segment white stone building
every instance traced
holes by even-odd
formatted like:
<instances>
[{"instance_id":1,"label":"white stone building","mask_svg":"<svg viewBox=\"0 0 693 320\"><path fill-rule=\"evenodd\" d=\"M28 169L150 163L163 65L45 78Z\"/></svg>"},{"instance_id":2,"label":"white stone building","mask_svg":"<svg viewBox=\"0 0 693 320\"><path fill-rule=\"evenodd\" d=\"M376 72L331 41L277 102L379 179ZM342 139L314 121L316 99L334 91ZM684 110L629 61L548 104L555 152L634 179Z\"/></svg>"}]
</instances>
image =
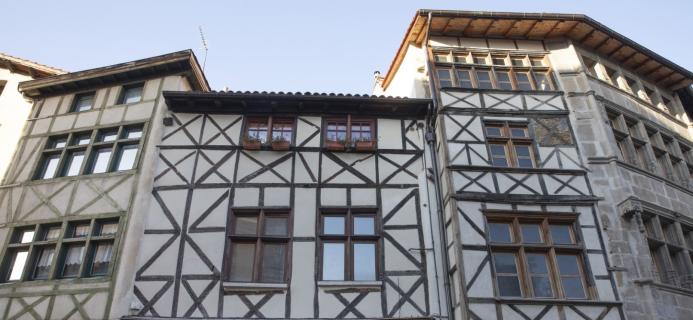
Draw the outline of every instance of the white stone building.
<instances>
[{"instance_id":1,"label":"white stone building","mask_svg":"<svg viewBox=\"0 0 693 320\"><path fill-rule=\"evenodd\" d=\"M11 161L17 144L22 134L22 130L28 118L32 105L32 100L23 96L17 89L18 84L21 82L64 73L65 71L2 53L0 53L0 116L0 159L0 181L1 181Z\"/></svg>"}]
</instances>

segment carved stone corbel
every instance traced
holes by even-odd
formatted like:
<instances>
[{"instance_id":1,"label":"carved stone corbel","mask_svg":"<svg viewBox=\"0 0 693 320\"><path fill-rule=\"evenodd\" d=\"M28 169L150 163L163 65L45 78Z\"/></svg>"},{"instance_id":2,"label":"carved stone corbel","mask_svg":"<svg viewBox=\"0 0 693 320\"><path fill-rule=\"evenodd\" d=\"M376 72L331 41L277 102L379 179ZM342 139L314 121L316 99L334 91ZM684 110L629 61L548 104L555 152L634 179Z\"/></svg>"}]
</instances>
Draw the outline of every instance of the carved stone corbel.
<instances>
[{"instance_id":1,"label":"carved stone corbel","mask_svg":"<svg viewBox=\"0 0 693 320\"><path fill-rule=\"evenodd\" d=\"M644 222L642 218L643 209L642 204L639 199L629 199L620 204L620 208L621 214L624 218L629 219L635 218L640 232L643 233L645 232Z\"/></svg>"}]
</instances>

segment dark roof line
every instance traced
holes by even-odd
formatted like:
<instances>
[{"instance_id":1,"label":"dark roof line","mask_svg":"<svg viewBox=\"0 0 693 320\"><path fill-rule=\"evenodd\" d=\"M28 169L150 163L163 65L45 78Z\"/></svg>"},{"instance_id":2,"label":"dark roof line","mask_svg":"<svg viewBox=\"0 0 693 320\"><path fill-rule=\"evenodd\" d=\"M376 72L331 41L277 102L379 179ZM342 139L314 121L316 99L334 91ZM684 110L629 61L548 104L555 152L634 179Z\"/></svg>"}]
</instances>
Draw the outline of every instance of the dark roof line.
<instances>
[{"instance_id":1,"label":"dark roof line","mask_svg":"<svg viewBox=\"0 0 693 320\"><path fill-rule=\"evenodd\" d=\"M362 94L340 93L310 92L309 91L303 92L295 91L297 92L269 91L211 91L207 94L238 95L253 95L282 96L325 97L335 97L358 98L383 99L416 100L406 97L378 95Z\"/></svg>"}]
</instances>

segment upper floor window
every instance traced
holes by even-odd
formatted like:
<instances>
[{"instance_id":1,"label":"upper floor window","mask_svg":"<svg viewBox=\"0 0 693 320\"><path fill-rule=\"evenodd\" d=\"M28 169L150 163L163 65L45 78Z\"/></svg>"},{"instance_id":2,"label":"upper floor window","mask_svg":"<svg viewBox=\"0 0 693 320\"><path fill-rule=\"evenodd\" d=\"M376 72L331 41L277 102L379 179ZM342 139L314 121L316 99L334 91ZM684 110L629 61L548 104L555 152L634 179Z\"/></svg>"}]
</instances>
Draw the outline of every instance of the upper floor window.
<instances>
[{"instance_id":1,"label":"upper floor window","mask_svg":"<svg viewBox=\"0 0 693 320\"><path fill-rule=\"evenodd\" d=\"M656 280L672 285L682 287L689 289L693 289L693 280L690 276L693 264L693 226L682 224L674 220L648 212L643 217L647 243L649 247L652 260L653 276Z\"/></svg>"},{"instance_id":2,"label":"upper floor window","mask_svg":"<svg viewBox=\"0 0 693 320\"><path fill-rule=\"evenodd\" d=\"M517 123L505 121L506 122L485 122L485 128L486 136L491 158L491 165L499 167L510 167L533 168L535 164L533 146L533 140L529 135L529 131L526 123Z\"/></svg>"},{"instance_id":3,"label":"upper floor window","mask_svg":"<svg viewBox=\"0 0 693 320\"><path fill-rule=\"evenodd\" d=\"M347 147L353 146L358 150L371 150L375 149L375 119L353 117L351 114L344 117L330 117L325 120L324 142L327 148L333 150L343 150Z\"/></svg>"},{"instance_id":4,"label":"upper floor window","mask_svg":"<svg viewBox=\"0 0 693 320\"><path fill-rule=\"evenodd\" d=\"M104 172L129 170L135 167L140 141L143 129L142 125L130 125L121 127L105 128L91 131L75 132L63 135L49 137L35 175L35 179L48 179L65 176L76 176L82 174L104 173Z\"/></svg>"},{"instance_id":5,"label":"upper floor window","mask_svg":"<svg viewBox=\"0 0 693 320\"><path fill-rule=\"evenodd\" d=\"M518 54L496 53L476 53L472 54L456 52L450 53L438 52L433 54L437 63L439 61L436 72L440 88L449 87L511 90L554 90L555 86L546 57L542 56L531 56ZM450 60L450 55L455 58Z\"/></svg>"},{"instance_id":6,"label":"upper floor window","mask_svg":"<svg viewBox=\"0 0 693 320\"><path fill-rule=\"evenodd\" d=\"M290 227L290 210L242 210L232 210L232 215L228 228L226 258L229 263L226 272L227 281L242 282L280 283L287 282L291 234Z\"/></svg>"},{"instance_id":7,"label":"upper floor window","mask_svg":"<svg viewBox=\"0 0 693 320\"><path fill-rule=\"evenodd\" d=\"M93 109L95 94L93 91L88 93L83 93L75 95L73 103L71 108L71 112L78 112L87 111Z\"/></svg>"},{"instance_id":8,"label":"upper floor window","mask_svg":"<svg viewBox=\"0 0 693 320\"><path fill-rule=\"evenodd\" d=\"M487 232L492 254L497 294L502 297L523 297L573 299L584 299L588 298L586 277L582 257L583 247L578 238L573 220L559 219L544 217L529 217L508 214L487 217Z\"/></svg>"},{"instance_id":9,"label":"upper floor window","mask_svg":"<svg viewBox=\"0 0 693 320\"><path fill-rule=\"evenodd\" d=\"M246 118L245 134L243 140L243 144L246 149L260 149L262 145L270 143L275 150L287 150L291 143L293 138L294 126L294 118L287 117L265 116L250 116Z\"/></svg>"},{"instance_id":10,"label":"upper floor window","mask_svg":"<svg viewBox=\"0 0 693 320\"><path fill-rule=\"evenodd\" d=\"M0 270L3 282L53 279L103 276L108 274L113 256L113 247L118 228L118 217L89 220L72 220L65 223L60 222L18 227L14 229Z\"/></svg>"},{"instance_id":11,"label":"upper floor window","mask_svg":"<svg viewBox=\"0 0 693 320\"><path fill-rule=\"evenodd\" d=\"M326 210L321 213L319 226L321 273L321 280L332 281L374 281L379 279L379 259L381 230L375 211L356 211L350 210Z\"/></svg>"},{"instance_id":12,"label":"upper floor window","mask_svg":"<svg viewBox=\"0 0 693 320\"><path fill-rule=\"evenodd\" d=\"M124 86L121 93L120 97L117 104L126 104L139 102L142 100L142 96L144 85L144 83L133 84Z\"/></svg>"}]
</instances>

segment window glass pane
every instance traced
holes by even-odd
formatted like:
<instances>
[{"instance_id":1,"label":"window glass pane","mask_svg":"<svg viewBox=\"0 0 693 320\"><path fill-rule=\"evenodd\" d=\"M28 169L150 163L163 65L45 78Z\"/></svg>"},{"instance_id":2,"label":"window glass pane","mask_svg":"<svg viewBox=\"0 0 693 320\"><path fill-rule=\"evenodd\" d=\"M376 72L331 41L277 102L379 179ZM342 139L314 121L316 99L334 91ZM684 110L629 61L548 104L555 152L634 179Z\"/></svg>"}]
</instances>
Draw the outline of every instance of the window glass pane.
<instances>
[{"instance_id":1,"label":"window glass pane","mask_svg":"<svg viewBox=\"0 0 693 320\"><path fill-rule=\"evenodd\" d=\"M352 121L351 136L351 141L371 141L371 122L358 122Z\"/></svg>"},{"instance_id":2,"label":"window glass pane","mask_svg":"<svg viewBox=\"0 0 693 320\"><path fill-rule=\"evenodd\" d=\"M553 294L550 280L548 276L532 276L531 279L533 291L535 297L553 297Z\"/></svg>"},{"instance_id":3,"label":"window glass pane","mask_svg":"<svg viewBox=\"0 0 693 320\"><path fill-rule=\"evenodd\" d=\"M285 251L285 245L281 244L264 244L263 247L262 263L261 278L261 282L279 283L284 281Z\"/></svg>"},{"instance_id":4,"label":"window glass pane","mask_svg":"<svg viewBox=\"0 0 693 320\"><path fill-rule=\"evenodd\" d=\"M548 273L548 270L546 262L546 256L543 254L533 253L531 254L527 254L527 258L528 268L529 272L535 274L543 274Z\"/></svg>"},{"instance_id":5,"label":"window glass pane","mask_svg":"<svg viewBox=\"0 0 693 320\"><path fill-rule=\"evenodd\" d=\"M60 155L58 154L54 154L56 155L51 155L46 157L44 160L42 167L42 172L39 177L42 179L50 179L54 177L56 173L60 159Z\"/></svg>"},{"instance_id":6,"label":"window glass pane","mask_svg":"<svg viewBox=\"0 0 693 320\"><path fill-rule=\"evenodd\" d=\"M326 139L332 141L345 141L346 139L347 127L346 122L335 121L327 123L327 135Z\"/></svg>"},{"instance_id":7,"label":"window glass pane","mask_svg":"<svg viewBox=\"0 0 693 320\"><path fill-rule=\"evenodd\" d=\"M512 238L510 229L510 225L507 223L489 223L489 237L492 242L508 243L512 243Z\"/></svg>"},{"instance_id":8,"label":"window glass pane","mask_svg":"<svg viewBox=\"0 0 693 320\"><path fill-rule=\"evenodd\" d=\"M544 63L543 58L537 57L533 57L529 59L532 66L540 66L538 67L544 66Z\"/></svg>"},{"instance_id":9,"label":"window glass pane","mask_svg":"<svg viewBox=\"0 0 693 320\"><path fill-rule=\"evenodd\" d=\"M118 223L114 221L110 221L108 222L101 222L100 225L100 229L97 235L102 236L107 236L116 234L118 227Z\"/></svg>"},{"instance_id":10,"label":"window glass pane","mask_svg":"<svg viewBox=\"0 0 693 320\"><path fill-rule=\"evenodd\" d=\"M71 229L70 237L74 238L85 237L88 235L89 229L90 224L84 223L86 224L76 224L72 226L72 231Z\"/></svg>"},{"instance_id":11,"label":"window glass pane","mask_svg":"<svg viewBox=\"0 0 693 320\"><path fill-rule=\"evenodd\" d=\"M142 134L142 128L140 127L131 127L123 130L123 138L126 139L137 139L141 138Z\"/></svg>"},{"instance_id":12,"label":"window glass pane","mask_svg":"<svg viewBox=\"0 0 693 320\"><path fill-rule=\"evenodd\" d=\"M143 89L143 85L136 85L138 86L125 87L124 90L121 100L121 104L125 104L139 102L141 99L141 97Z\"/></svg>"},{"instance_id":13,"label":"window glass pane","mask_svg":"<svg viewBox=\"0 0 693 320\"><path fill-rule=\"evenodd\" d=\"M275 140L291 141L292 139L293 121L289 119L274 119L272 129L272 139Z\"/></svg>"},{"instance_id":14,"label":"window glass pane","mask_svg":"<svg viewBox=\"0 0 693 320\"><path fill-rule=\"evenodd\" d=\"M257 234L257 216L236 216L234 226L234 235L253 235Z\"/></svg>"},{"instance_id":15,"label":"window glass pane","mask_svg":"<svg viewBox=\"0 0 693 320\"><path fill-rule=\"evenodd\" d=\"M49 270L51 266L53 257L55 250L54 245L49 247L42 247L38 249L38 253L36 257L36 260L32 278L35 279L47 279L49 275Z\"/></svg>"},{"instance_id":16,"label":"window glass pane","mask_svg":"<svg viewBox=\"0 0 693 320\"><path fill-rule=\"evenodd\" d=\"M288 223L286 217L277 217L271 216L273 217L266 217L264 221L265 225L265 229L264 234L270 236L286 236L288 233Z\"/></svg>"},{"instance_id":17,"label":"window glass pane","mask_svg":"<svg viewBox=\"0 0 693 320\"><path fill-rule=\"evenodd\" d=\"M111 242L104 242L102 243L98 243L94 252L90 275L94 276L99 275L103 275L107 274L109 265L112 257L112 253L113 245Z\"/></svg>"},{"instance_id":18,"label":"window glass pane","mask_svg":"<svg viewBox=\"0 0 693 320\"><path fill-rule=\"evenodd\" d=\"M533 164L530 151L529 146L517 146L516 144L515 149L518 163L518 167L526 168L530 168L533 167Z\"/></svg>"},{"instance_id":19,"label":"window glass pane","mask_svg":"<svg viewBox=\"0 0 693 320\"><path fill-rule=\"evenodd\" d=\"M74 105L72 110L78 112L90 110L93 106L94 94L90 93L88 94L76 95Z\"/></svg>"},{"instance_id":20,"label":"window glass pane","mask_svg":"<svg viewBox=\"0 0 693 320\"><path fill-rule=\"evenodd\" d=\"M354 254L354 281L361 281L376 280L376 274L375 243L355 243L353 246Z\"/></svg>"},{"instance_id":21,"label":"window glass pane","mask_svg":"<svg viewBox=\"0 0 693 320\"><path fill-rule=\"evenodd\" d=\"M438 77L439 81L441 87L453 87L452 83L451 74L449 69L441 69L437 70L437 72Z\"/></svg>"},{"instance_id":22,"label":"window glass pane","mask_svg":"<svg viewBox=\"0 0 693 320\"><path fill-rule=\"evenodd\" d=\"M35 233L33 229L31 230L27 230L21 231L19 237L18 236L19 242L20 243L29 243L33 241L34 235Z\"/></svg>"},{"instance_id":23,"label":"window glass pane","mask_svg":"<svg viewBox=\"0 0 693 320\"><path fill-rule=\"evenodd\" d=\"M108 165L111 154L111 147L107 147L109 148L104 148L96 149L93 151L91 167L89 171L91 173L103 173L108 171Z\"/></svg>"},{"instance_id":24,"label":"window glass pane","mask_svg":"<svg viewBox=\"0 0 693 320\"><path fill-rule=\"evenodd\" d=\"M522 57L511 57L511 62L513 66L525 66L524 58Z\"/></svg>"},{"instance_id":25,"label":"window glass pane","mask_svg":"<svg viewBox=\"0 0 693 320\"><path fill-rule=\"evenodd\" d=\"M501 127L497 127L487 126L486 128L486 132L487 136L498 137L502 136L502 129Z\"/></svg>"},{"instance_id":26,"label":"window glass pane","mask_svg":"<svg viewBox=\"0 0 693 320\"><path fill-rule=\"evenodd\" d=\"M263 143L266 143L268 138L268 118L251 118L248 120L247 137L249 138L258 140Z\"/></svg>"},{"instance_id":27,"label":"window glass pane","mask_svg":"<svg viewBox=\"0 0 693 320\"><path fill-rule=\"evenodd\" d=\"M91 134L90 133L86 133L84 134L80 134L73 136L72 143L70 144L75 145L85 145L89 144L91 138Z\"/></svg>"},{"instance_id":28,"label":"window glass pane","mask_svg":"<svg viewBox=\"0 0 693 320\"><path fill-rule=\"evenodd\" d=\"M524 138L528 137L526 128L522 128L512 127L510 129L511 137L516 138Z\"/></svg>"},{"instance_id":29,"label":"window glass pane","mask_svg":"<svg viewBox=\"0 0 693 320\"><path fill-rule=\"evenodd\" d=\"M433 55L436 62L450 62L449 55L450 54L444 53L437 53Z\"/></svg>"},{"instance_id":30,"label":"window glass pane","mask_svg":"<svg viewBox=\"0 0 693 320\"><path fill-rule=\"evenodd\" d=\"M550 78L548 74L546 73L534 73L534 78L536 82L536 88L539 90L552 90L552 88Z\"/></svg>"},{"instance_id":31,"label":"window glass pane","mask_svg":"<svg viewBox=\"0 0 693 320\"><path fill-rule=\"evenodd\" d=\"M61 231L61 227L59 226L48 226L44 228L44 233L42 239L42 240L47 241L55 240L58 239Z\"/></svg>"},{"instance_id":32,"label":"window glass pane","mask_svg":"<svg viewBox=\"0 0 693 320\"><path fill-rule=\"evenodd\" d=\"M550 225L550 231L552 240L554 244L572 244L574 243L571 236L571 225Z\"/></svg>"},{"instance_id":33,"label":"window glass pane","mask_svg":"<svg viewBox=\"0 0 693 320\"><path fill-rule=\"evenodd\" d=\"M135 163L136 155L138 150L138 146L133 144L134 145L129 145L121 146L118 155L117 162L117 166L116 170L118 171L129 170L133 168Z\"/></svg>"},{"instance_id":34,"label":"window glass pane","mask_svg":"<svg viewBox=\"0 0 693 320\"><path fill-rule=\"evenodd\" d=\"M567 275L579 275L578 258L574 255L556 255L556 257L560 273L562 276Z\"/></svg>"},{"instance_id":35,"label":"window glass pane","mask_svg":"<svg viewBox=\"0 0 693 320\"><path fill-rule=\"evenodd\" d=\"M462 88L473 88L473 84L471 79L471 75L469 71L467 70L458 70L457 73L458 86Z\"/></svg>"},{"instance_id":36,"label":"window glass pane","mask_svg":"<svg viewBox=\"0 0 693 320\"><path fill-rule=\"evenodd\" d=\"M481 64L485 65L487 62L487 56L477 55L479 56L475 55L474 54L473 59L474 63L477 64Z\"/></svg>"},{"instance_id":37,"label":"window glass pane","mask_svg":"<svg viewBox=\"0 0 693 320\"><path fill-rule=\"evenodd\" d=\"M100 131L98 136L97 139L98 142L108 142L115 141L117 138L117 130L103 130L105 131Z\"/></svg>"},{"instance_id":38,"label":"window glass pane","mask_svg":"<svg viewBox=\"0 0 693 320\"><path fill-rule=\"evenodd\" d=\"M488 71L476 71L476 75L478 83L478 88L485 89L492 89L493 85L491 79L490 72Z\"/></svg>"},{"instance_id":39,"label":"window glass pane","mask_svg":"<svg viewBox=\"0 0 693 320\"><path fill-rule=\"evenodd\" d=\"M576 277L562 277L561 280L563 288L566 298L577 299L581 299L585 298L584 290L581 279Z\"/></svg>"},{"instance_id":40,"label":"window glass pane","mask_svg":"<svg viewBox=\"0 0 693 320\"><path fill-rule=\"evenodd\" d=\"M457 63L467 63L467 58L468 54L467 53L463 53L461 54L456 54L454 57L454 61Z\"/></svg>"},{"instance_id":41,"label":"window glass pane","mask_svg":"<svg viewBox=\"0 0 693 320\"><path fill-rule=\"evenodd\" d=\"M507 159L505 151L505 145L490 145L490 149L492 158L492 165L494 166L507 167L508 165Z\"/></svg>"},{"instance_id":42,"label":"window glass pane","mask_svg":"<svg viewBox=\"0 0 693 320\"><path fill-rule=\"evenodd\" d=\"M322 280L344 280L345 261L344 260L345 252L344 243L323 243L323 253L322 262L323 266L322 271Z\"/></svg>"},{"instance_id":43,"label":"window glass pane","mask_svg":"<svg viewBox=\"0 0 693 320\"><path fill-rule=\"evenodd\" d=\"M22 250L16 252L13 258L11 265L11 269L9 273L8 281L13 281L20 280L22 276L24 267L25 266L28 254L28 250Z\"/></svg>"},{"instance_id":44,"label":"window glass pane","mask_svg":"<svg viewBox=\"0 0 693 320\"><path fill-rule=\"evenodd\" d=\"M66 146L67 142L67 137L61 137L59 138L52 138L52 142L50 144L50 148L56 149L59 148L63 148Z\"/></svg>"},{"instance_id":45,"label":"window glass pane","mask_svg":"<svg viewBox=\"0 0 693 320\"><path fill-rule=\"evenodd\" d=\"M524 90L529 91L527 90L532 90L532 87L530 82L528 73L524 72L516 72L515 74L518 87L519 90Z\"/></svg>"},{"instance_id":46,"label":"window glass pane","mask_svg":"<svg viewBox=\"0 0 693 320\"><path fill-rule=\"evenodd\" d=\"M541 234L540 225L536 224L521 224L522 240L523 243L543 243Z\"/></svg>"},{"instance_id":47,"label":"window glass pane","mask_svg":"<svg viewBox=\"0 0 693 320\"><path fill-rule=\"evenodd\" d=\"M531 279L533 291L535 297L552 297L553 295L545 254L529 253L531 254L527 254L527 260L528 270Z\"/></svg>"},{"instance_id":48,"label":"window glass pane","mask_svg":"<svg viewBox=\"0 0 693 320\"><path fill-rule=\"evenodd\" d=\"M509 72L505 71L496 71L496 79L498 84L498 88L504 90L512 90L512 84L510 78Z\"/></svg>"},{"instance_id":49,"label":"window glass pane","mask_svg":"<svg viewBox=\"0 0 693 320\"><path fill-rule=\"evenodd\" d=\"M506 65L505 58L506 57L500 56L495 56L491 58L493 59L492 60L494 65L499 65L503 66Z\"/></svg>"},{"instance_id":50,"label":"window glass pane","mask_svg":"<svg viewBox=\"0 0 693 320\"><path fill-rule=\"evenodd\" d=\"M518 276L497 276L498 287L500 296L511 297L518 297L522 296Z\"/></svg>"},{"instance_id":51,"label":"window glass pane","mask_svg":"<svg viewBox=\"0 0 693 320\"><path fill-rule=\"evenodd\" d=\"M493 253L494 258L495 268L497 273L510 273L512 274L517 273L516 263L515 259L515 255L511 253Z\"/></svg>"},{"instance_id":52,"label":"window glass pane","mask_svg":"<svg viewBox=\"0 0 693 320\"><path fill-rule=\"evenodd\" d=\"M79 274L79 269L82 263L84 247L83 243L78 245L70 245L66 246L63 267L61 276L66 278L71 277L77 277Z\"/></svg>"},{"instance_id":53,"label":"window glass pane","mask_svg":"<svg viewBox=\"0 0 693 320\"><path fill-rule=\"evenodd\" d=\"M79 174L84 158L85 151L74 151L69 153L67 161L66 166L65 176L75 176Z\"/></svg>"},{"instance_id":54,"label":"window glass pane","mask_svg":"<svg viewBox=\"0 0 693 320\"><path fill-rule=\"evenodd\" d=\"M353 218L353 235L375 235L375 222L374 217L357 216Z\"/></svg>"},{"instance_id":55,"label":"window glass pane","mask_svg":"<svg viewBox=\"0 0 693 320\"><path fill-rule=\"evenodd\" d=\"M345 218L341 216L323 216L323 234L345 234Z\"/></svg>"},{"instance_id":56,"label":"window glass pane","mask_svg":"<svg viewBox=\"0 0 693 320\"><path fill-rule=\"evenodd\" d=\"M255 243L234 243L232 246L232 251L230 271L230 281L235 281L248 282L252 281L255 252Z\"/></svg>"}]
</instances>

